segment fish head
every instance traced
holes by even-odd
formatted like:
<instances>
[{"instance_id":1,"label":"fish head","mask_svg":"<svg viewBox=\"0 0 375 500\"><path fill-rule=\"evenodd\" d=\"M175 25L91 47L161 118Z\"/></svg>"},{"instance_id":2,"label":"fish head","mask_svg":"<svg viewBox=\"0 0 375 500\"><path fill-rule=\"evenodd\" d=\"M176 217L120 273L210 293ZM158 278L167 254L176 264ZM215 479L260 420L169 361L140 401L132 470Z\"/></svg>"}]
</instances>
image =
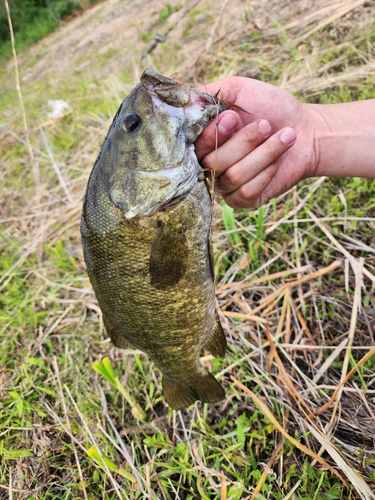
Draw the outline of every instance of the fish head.
<instances>
[{"instance_id":1,"label":"fish head","mask_svg":"<svg viewBox=\"0 0 375 500\"><path fill-rule=\"evenodd\" d=\"M194 150L194 141L217 114L225 109L225 103L219 103L217 98L165 77L148 68L142 75L140 82L123 102L115 117L103 147L111 157L111 169L109 179L109 195L112 201L128 219L138 216L151 216L167 205L179 201L189 192L197 181L200 168Z\"/></svg>"}]
</instances>

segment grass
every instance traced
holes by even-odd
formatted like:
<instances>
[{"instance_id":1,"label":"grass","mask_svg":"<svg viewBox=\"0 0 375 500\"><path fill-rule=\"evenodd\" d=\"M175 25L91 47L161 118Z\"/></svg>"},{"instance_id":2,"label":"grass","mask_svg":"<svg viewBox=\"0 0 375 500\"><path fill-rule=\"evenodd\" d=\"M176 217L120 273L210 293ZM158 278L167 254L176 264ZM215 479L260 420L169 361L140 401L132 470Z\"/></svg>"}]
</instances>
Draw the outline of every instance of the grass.
<instances>
[{"instance_id":1,"label":"grass","mask_svg":"<svg viewBox=\"0 0 375 500\"><path fill-rule=\"evenodd\" d=\"M99 0L60 0L47 2L44 7L42 2L25 1L17 1L9 2L15 31L15 40L18 50L23 50L41 40L48 35L64 24L66 20L80 14ZM10 58L12 54L8 25L6 15L3 4L0 8L0 60Z\"/></svg>"},{"instance_id":2,"label":"grass","mask_svg":"<svg viewBox=\"0 0 375 500\"><path fill-rule=\"evenodd\" d=\"M120 100L133 87L138 76L134 58L146 52L149 42L139 35L136 55L132 46L116 49L117 38L100 39L104 51L99 53L95 40L86 46L84 55L72 51L69 38L64 41L70 62L62 71L54 66L46 73L40 63L58 47L64 65L60 33L19 55L21 85L37 169L36 177L25 146L21 115L15 112L17 100L10 63L3 63L0 74L3 92L0 96L1 172L0 291L0 499L115 499L119 498L204 499L362 499L365 483L375 489L375 457L373 448L374 390L374 272L375 180L343 179L309 180L258 210L232 211L217 202L215 209L213 240L217 275L217 295L229 344L225 361L205 356L204 362L226 388L227 399L218 405L197 404L179 413L165 407L158 370L138 351L115 349L104 335L100 312L86 274L79 237L80 205L88 174ZM148 64L169 75L199 83L230 74L252 75L292 90L300 99L324 103L374 98L373 78L369 71L374 55L374 6L352 9L343 2L339 14L325 2L306 10L274 1L265 8L232 1L221 16L222 6L209 1L205 13L195 7L149 56ZM161 12L172 13L180 4L154 1L152 12L137 11L140 34L152 23L161 23ZM48 98L67 100L72 112L48 122ZM99 13L103 24L114 17L105 2ZM194 46L194 28L199 38L211 41L204 46ZM124 12L134 4L122 1L118 5ZM97 68L93 73L87 72L87 59ZM86 23L95 23L95 15L87 13ZM131 412L134 402L145 414ZM189 44L182 37L184 32L189 34ZM34 76L23 79L30 70ZM130 406L124 392L133 400Z\"/></svg>"}]
</instances>

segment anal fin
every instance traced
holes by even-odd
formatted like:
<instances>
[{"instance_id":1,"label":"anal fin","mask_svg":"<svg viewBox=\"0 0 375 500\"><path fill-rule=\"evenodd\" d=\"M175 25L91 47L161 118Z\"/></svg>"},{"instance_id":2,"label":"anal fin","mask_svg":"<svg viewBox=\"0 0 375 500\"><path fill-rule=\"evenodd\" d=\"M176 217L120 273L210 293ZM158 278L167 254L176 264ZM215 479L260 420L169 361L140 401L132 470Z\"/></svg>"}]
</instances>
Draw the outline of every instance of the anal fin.
<instances>
[{"instance_id":1,"label":"anal fin","mask_svg":"<svg viewBox=\"0 0 375 500\"><path fill-rule=\"evenodd\" d=\"M215 324L210 336L204 345L204 348L210 352L213 356L222 358L225 356L226 346L227 344L225 334L221 325L219 317L217 316Z\"/></svg>"},{"instance_id":2,"label":"anal fin","mask_svg":"<svg viewBox=\"0 0 375 500\"><path fill-rule=\"evenodd\" d=\"M167 402L173 409L178 410L189 406L198 400L209 403L214 403L224 399L225 395L224 389L211 373L205 372L195 380L179 383L177 383L164 376L162 382L164 395Z\"/></svg>"}]
</instances>

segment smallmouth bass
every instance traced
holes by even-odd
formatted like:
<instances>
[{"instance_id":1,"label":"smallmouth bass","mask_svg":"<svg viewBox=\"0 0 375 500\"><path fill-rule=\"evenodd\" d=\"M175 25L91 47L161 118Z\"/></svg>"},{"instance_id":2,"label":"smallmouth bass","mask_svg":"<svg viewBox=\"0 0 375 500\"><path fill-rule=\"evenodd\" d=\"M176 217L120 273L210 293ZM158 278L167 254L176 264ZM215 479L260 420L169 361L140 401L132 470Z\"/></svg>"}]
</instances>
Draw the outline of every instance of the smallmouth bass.
<instances>
[{"instance_id":1,"label":"smallmouth bass","mask_svg":"<svg viewBox=\"0 0 375 500\"><path fill-rule=\"evenodd\" d=\"M102 312L106 331L116 346L124 348L133 347L145 352L162 372L162 386L167 403L176 410L187 406L198 400L205 402L216 402L224 398L224 390L214 377L200 364L199 353L205 348L215 356L224 357L227 342L215 306L213 261L211 243L211 196L194 151L194 142L203 130L227 105L214 97L165 77L148 68L142 75L140 82L122 103L112 123L90 176L84 198L81 225L82 243L88 274Z\"/></svg>"}]
</instances>

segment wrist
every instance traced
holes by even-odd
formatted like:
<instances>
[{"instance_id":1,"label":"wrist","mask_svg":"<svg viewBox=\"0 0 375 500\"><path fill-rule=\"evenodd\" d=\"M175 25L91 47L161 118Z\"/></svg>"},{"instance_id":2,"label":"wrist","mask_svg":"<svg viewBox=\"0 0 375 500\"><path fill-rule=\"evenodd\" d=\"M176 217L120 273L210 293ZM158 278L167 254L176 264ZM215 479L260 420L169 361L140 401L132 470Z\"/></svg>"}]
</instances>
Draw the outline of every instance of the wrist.
<instances>
[{"instance_id":1,"label":"wrist","mask_svg":"<svg viewBox=\"0 0 375 500\"><path fill-rule=\"evenodd\" d=\"M375 100L326 105L305 104L309 117L309 129L312 134L315 160L315 165L311 170L309 176L346 176L375 177Z\"/></svg>"},{"instance_id":2,"label":"wrist","mask_svg":"<svg viewBox=\"0 0 375 500\"><path fill-rule=\"evenodd\" d=\"M312 149L311 160L308 171L307 177L313 177L330 175L326 173L326 167L329 162L327 155L329 151L329 145L330 141L334 142L334 126L331 115L327 106L305 103L307 104L303 104L304 109L305 121L304 126L312 141Z\"/></svg>"}]
</instances>

